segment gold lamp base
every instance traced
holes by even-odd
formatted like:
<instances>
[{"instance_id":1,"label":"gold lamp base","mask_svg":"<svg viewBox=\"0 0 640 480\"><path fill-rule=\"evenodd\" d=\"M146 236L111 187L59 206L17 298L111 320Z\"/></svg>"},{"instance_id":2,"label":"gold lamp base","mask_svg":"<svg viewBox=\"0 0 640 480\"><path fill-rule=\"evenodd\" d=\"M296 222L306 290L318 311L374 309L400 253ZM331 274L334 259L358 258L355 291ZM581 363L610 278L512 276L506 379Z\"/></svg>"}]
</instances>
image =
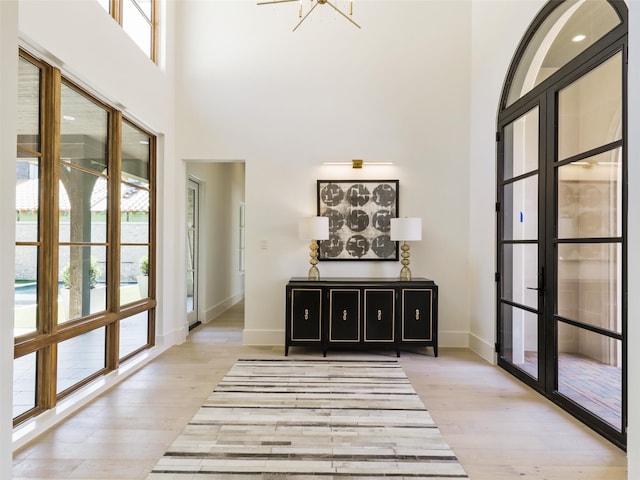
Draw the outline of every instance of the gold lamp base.
<instances>
[{"instance_id":1,"label":"gold lamp base","mask_svg":"<svg viewBox=\"0 0 640 480\"><path fill-rule=\"evenodd\" d=\"M308 280L316 281L320 279L319 269L314 265L309 269L308 276Z\"/></svg>"},{"instance_id":2,"label":"gold lamp base","mask_svg":"<svg viewBox=\"0 0 640 480\"><path fill-rule=\"evenodd\" d=\"M400 279L406 281L410 281L412 277L411 271L409 267L410 261L409 259L410 255L410 245L403 241L401 248L402 251L401 256L402 258L401 263L403 266L400 272Z\"/></svg>"},{"instance_id":3,"label":"gold lamp base","mask_svg":"<svg viewBox=\"0 0 640 480\"><path fill-rule=\"evenodd\" d=\"M310 246L310 261L311 267L308 273L308 280L314 280L316 281L320 279L320 275L319 270L316 265L318 264L318 245L316 240L312 240Z\"/></svg>"},{"instance_id":4,"label":"gold lamp base","mask_svg":"<svg viewBox=\"0 0 640 480\"><path fill-rule=\"evenodd\" d=\"M400 272L400 279L404 281L411 281L412 277L411 271L410 270L408 266L403 266Z\"/></svg>"}]
</instances>

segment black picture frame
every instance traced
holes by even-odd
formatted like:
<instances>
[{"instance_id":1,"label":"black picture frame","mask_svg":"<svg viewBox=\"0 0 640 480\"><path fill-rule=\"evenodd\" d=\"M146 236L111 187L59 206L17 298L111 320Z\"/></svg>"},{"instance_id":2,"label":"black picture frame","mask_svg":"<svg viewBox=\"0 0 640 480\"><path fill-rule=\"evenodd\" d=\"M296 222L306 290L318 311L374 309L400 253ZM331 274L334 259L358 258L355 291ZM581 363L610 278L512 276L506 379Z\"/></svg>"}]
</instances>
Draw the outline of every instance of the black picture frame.
<instances>
[{"instance_id":1,"label":"black picture frame","mask_svg":"<svg viewBox=\"0 0 640 480\"><path fill-rule=\"evenodd\" d=\"M345 260L390 261L398 261L398 242L390 240L390 218L398 218L399 180L317 180L317 216L329 216L330 239L319 241L319 259L323 261Z\"/></svg>"}]
</instances>

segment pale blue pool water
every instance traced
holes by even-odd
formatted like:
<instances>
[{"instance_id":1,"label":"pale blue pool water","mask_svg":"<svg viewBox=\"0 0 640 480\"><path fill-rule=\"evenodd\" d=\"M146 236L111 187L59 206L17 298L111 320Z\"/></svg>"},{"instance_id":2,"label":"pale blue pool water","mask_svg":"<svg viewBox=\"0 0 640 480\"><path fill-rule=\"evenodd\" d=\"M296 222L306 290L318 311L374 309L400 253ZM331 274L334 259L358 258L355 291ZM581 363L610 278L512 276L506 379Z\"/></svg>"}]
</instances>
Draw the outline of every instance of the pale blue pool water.
<instances>
[{"instance_id":1,"label":"pale blue pool water","mask_svg":"<svg viewBox=\"0 0 640 480\"><path fill-rule=\"evenodd\" d=\"M19 285L15 286L15 305L17 306L32 305L37 303L36 300L37 287L35 283Z\"/></svg>"},{"instance_id":2,"label":"pale blue pool water","mask_svg":"<svg viewBox=\"0 0 640 480\"><path fill-rule=\"evenodd\" d=\"M37 286L34 282L29 284L15 285L15 305L18 306L35 305L37 302ZM58 293L63 287L64 289L62 282L59 282L58 287ZM100 282L99 286L104 286L104 284Z\"/></svg>"}]
</instances>

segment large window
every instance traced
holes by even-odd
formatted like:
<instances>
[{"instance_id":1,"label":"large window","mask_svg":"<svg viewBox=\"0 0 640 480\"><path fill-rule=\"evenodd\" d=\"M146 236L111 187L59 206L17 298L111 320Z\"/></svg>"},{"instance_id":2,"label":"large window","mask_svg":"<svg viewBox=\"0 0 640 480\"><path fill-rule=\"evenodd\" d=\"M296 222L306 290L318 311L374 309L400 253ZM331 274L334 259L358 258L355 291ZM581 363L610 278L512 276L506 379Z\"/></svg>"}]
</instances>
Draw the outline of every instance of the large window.
<instances>
[{"instance_id":1,"label":"large window","mask_svg":"<svg viewBox=\"0 0 640 480\"><path fill-rule=\"evenodd\" d=\"M149 58L156 61L155 43L155 19L156 13L155 0L97 0L104 9L111 14L116 21L121 25L124 30Z\"/></svg>"},{"instance_id":2,"label":"large window","mask_svg":"<svg viewBox=\"0 0 640 480\"><path fill-rule=\"evenodd\" d=\"M58 400L98 377L117 368L123 361L154 344L154 179L155 137L122 116L121 112L99 101L62 76L60 71L24 53L19 58L19 107L16 174L16 256L14 336L14 425L55 406Z\"/></svg>"}]
</instances>

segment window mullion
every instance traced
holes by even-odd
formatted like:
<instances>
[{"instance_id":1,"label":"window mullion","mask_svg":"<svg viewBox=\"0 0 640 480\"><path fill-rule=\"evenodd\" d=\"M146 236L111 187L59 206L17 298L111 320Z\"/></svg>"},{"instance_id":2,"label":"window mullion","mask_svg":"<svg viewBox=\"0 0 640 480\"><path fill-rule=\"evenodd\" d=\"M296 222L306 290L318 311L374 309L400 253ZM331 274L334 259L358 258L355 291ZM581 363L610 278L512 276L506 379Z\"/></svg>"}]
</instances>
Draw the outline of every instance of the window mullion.
<instances>
[{"instance_id":1,"label":"window mullion","mask_svg":"<svg viewBox=\"0 0 640 480\"><path fill-rule=\"evenodd\" d=\"M156 299L156 293L155 289L156 279L156 266L157 262L156 253L156 197L157 185L156 166L157 144L157 138L153 136L150 147L150 168L149 191L149 216L150 220L149 231L149 240L150 244L149 251L149 258L152 259L149 273L152 280L149 293L151 298ZM152 329L150 325L150 332L155 332L155 323Z\"/></svg>"},{"instance_id":2,"label":"window mullion","mask_svg":"<svg viewBox=\"0 0 640 480\"><path fill-rule=\"evenodd\" d=\"M121 262L120 255L120 216L120 186L122 154L122 114L118 111L113 111L110 116L110 127L109 154L108 158L109 166L108 170L109 176L109 210L110 214L107 219L108 237L109 244L107 254L107 271L108 299L107 310L111 312L120 312L120 280L121 276L120 267ZM107 330L107 342L106 365L109 370L113 370L118 367L119 359L119 322L108 325Z\"/></svg>"},{"instance_id":3,"label":"window mullion","mask_svg":"<svg viewBox=\"0 0 640 480\"><path fill-rule=\"evenodd\" d=\"M157 30L157 0L151 0L152 4L151 5L151 37L152 35L151 42L151 59L153 62L157 62L157 39L158 35Z\"/></svg>"},{"instance_id":4,"label":"window mullion","mask_svg":"<svg viewBox=\"0 0 640 480\"><path fill-rule=\"evenodd\" d=\"M122 4L123 0L111 0L111 14L118 24L122 25Z\"/></svg>"},{"instance_id":5,"label":"window mullion","mask_svg":"<svg viewBox=\"0 0 640 480\"><path fill-rule=\"evenodd\" d=\"M57 218L59 207L59 191L58 187L60 146L60 87L61 77L60 70L53 68L47 70L44 77L43 142L42 183L40 190L41 194L41 225L39 234L41 243L41 261L39 275L42 287L40 317L42 333L47 334L55 332L57 320L58 266L58 251L59 229Z\"/></svg>"},{"instance_id":6,"label":"window mullion","mask_svg":"<svg viewBox=\"0 0 640 480\"><path fill-rule=\"evenodd\" d=\"M49 335L57 331L58 257L58 189L60 142L60 93L61 71L55 68L46 68L43 75L42 144L43 155L41 167L40 206L40 217L39 239L41 243L39 269L39 328L41 334ZM38 352L37 373L37 405L45 409L51 409L56 404L57 352L56 345L49 345Z\"/></svg>"}]
</instances>

